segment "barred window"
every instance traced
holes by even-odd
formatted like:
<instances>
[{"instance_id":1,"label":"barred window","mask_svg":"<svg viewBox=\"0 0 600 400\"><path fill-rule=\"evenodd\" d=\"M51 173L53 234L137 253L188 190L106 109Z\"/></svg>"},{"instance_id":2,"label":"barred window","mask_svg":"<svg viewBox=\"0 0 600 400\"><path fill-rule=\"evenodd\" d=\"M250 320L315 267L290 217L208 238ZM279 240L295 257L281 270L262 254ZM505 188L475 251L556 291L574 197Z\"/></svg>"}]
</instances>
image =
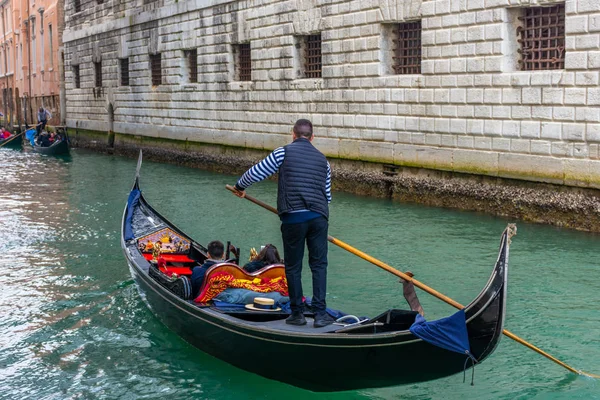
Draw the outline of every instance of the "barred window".
<instances>
[{"instance_id":1,"label":"barred window","mask_svg":"<svg viewBox=\"0 0 600 400\"><path fill-rule=\"evenodd\" d=\"M73 72L73 76L75 87L75 88L79 88L81 87L80 74L80 66L78 65L74 65L73 67L72 65Z\"/></svg>"},{"instance_id":2,"label":"barred window","mask_svg":"<svg viewBox=\"0 0 600 400\"><path fill-rule=\"evenodd\" d=\"M394 33L395 38L393 41L394 46L393 49L393 69L396 74L421 74L421 21L412 21L398 24Z\"/></svg>"},{"instance_id":3,"label":"barred window","mask_svg":"<svg viewBox=\"0 0 600 400\"><path fill-rule=\"evenodd\" d=\"M322 63L321 42L322 44L321 36L321 32L320 34L309 35L304 38L304 76L307 78L322 78Z\"/></svg>"},{"instance_id":4,"label":"barred window","mask_svg":"<svg viewBox=\"0 0 600 400\"><path fill-rule=\"evenodd\" d=\"M101 62L94 62L95 76L95 87L102 87L102 71Z\"/></svg>"},{"instance_id":5,"label":"barred window","mask_svg":"<svg viewBox=\"0 0 600 400\"><path fill-rule=\"evenodd\" d=\"M197 83L198 79L197 51L197 49L192 49L184 51L184 59L185 57L187 71L190 83Z\"/></svg>"},{"instance_id":6,"label":"barred window","mask_svg":"<svg viewBox=\"0 0 600 400\"><path fill-rule=\"evenodd\" d=\"M151 76L152 86L159 86L162 82L162 75L161 54L159 53L150 55L150 62Z\"/></svg>"},{"instance_id":7,"label":"barred window","mask_svg":"<svg viewBox=\"0 0 600 400\"><path fill-rule=\"evenodd\" d=\"M123 58L121 59L120 60L120 85L123 86L129 86L129 59L127 58Z\"/></svg>"},{"instance_id":8,"label":"barred window","mask_svg":"<svg viewBox=\"0 0 600 400\"><path fill-rule=\"evenodd\" d=\"M74 8L76 13L81 11L81 1L79 0L74 0Z\"/></svg>"},{"instance_id":9,"label":"barred window","mask_svg":"<svg viewBox=\"0 0 600 400\"><path fill-rule=\"evenodd\" d=\"M251 81L252 64L251 59L251 48L250 43L237 44L237 55L236 59L237 79L240 81Z\"/></svg>"},{"instance_id":10,"label":"barred window","mask_svg":"<svg viewBox=\"0 0 600 400\"><path fill-rule=\"evenodd\" d=\"M521 56L519 62L521 70L539 70L564 69L565 47L565 4L559 4L551 7L533 7L524 9L521 17L519 17L520 25L517 29L518 41L520 45L520 51Z\"/></svg>"}]
</instances>

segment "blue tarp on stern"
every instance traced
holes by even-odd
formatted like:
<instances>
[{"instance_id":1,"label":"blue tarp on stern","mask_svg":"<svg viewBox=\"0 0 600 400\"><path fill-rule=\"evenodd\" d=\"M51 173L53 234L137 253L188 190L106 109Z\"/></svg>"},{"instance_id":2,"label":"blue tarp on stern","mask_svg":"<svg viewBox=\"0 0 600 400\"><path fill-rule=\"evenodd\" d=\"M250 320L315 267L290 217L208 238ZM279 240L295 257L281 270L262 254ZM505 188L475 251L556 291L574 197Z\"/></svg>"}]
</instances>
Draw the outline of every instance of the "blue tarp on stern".
<instances>
[{"instance_id":1,"label":"blue tarp on stern","mask_svg":"<svg viewBox=\"0 0 600 400\"><path fill-rule=\"evenodd\" d=\"M470 355L470 345L467 332L466 321L464 310L460 310L451 316L437 320L428 322L421 315L417 315L414 323L410 328L411 333L429 343L453 352Z\"/></svg>"}]
</instances>

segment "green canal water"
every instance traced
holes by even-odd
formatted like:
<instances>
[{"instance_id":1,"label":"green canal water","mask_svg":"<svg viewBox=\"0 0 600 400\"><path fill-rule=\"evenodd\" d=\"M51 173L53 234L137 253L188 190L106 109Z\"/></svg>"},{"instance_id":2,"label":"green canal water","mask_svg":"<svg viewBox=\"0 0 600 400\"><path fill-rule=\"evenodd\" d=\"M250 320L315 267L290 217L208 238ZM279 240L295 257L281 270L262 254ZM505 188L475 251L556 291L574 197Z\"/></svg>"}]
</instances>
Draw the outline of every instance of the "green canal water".
<instances>
[{"instance_id":1,"label":"green canal water","mask_svg":"<svg viewBox=\"0 0 600 400\"><path fill-rule=\"evenodd\" d=\"M493 355L475 369L475 387L459 375L415 385L328 394L309 392L245 372L213 358L187 344L158 321L139 298L119 246L119 227L122 211L134 174L135 160L74 150L71 159L59 159L2 149L0 159L0 399L413 399L600 399L600 381L572 374L505 337ZM506 327L578 369L600 374L600 236L521 222L511 248ZM412 270L418 279L465 304L477 295L487 281L496 257L500 234L510 220L483 215L334 193L329 233L403 270ZM151 203L174 223L202 243L215 239L237 243L246 259L249 249L269 242L281 246L277 217L228 193L223 185L235 183L235 177L147 161L142 168L142 187ZM327 305L356 314L373 316L387 308L406 307L396 278L331 245ZM419 291L428 319L449 315L454 309ZM272 182L264 182L250 189L251 194L273 204L277 186ZM263 355L284 369L288 360L280 359L276 353ZM345 379L332 370L330 379ZM309 274L305 272L306 287L310 287ZM411 359L398 359L398 363L410 363Z\"/></svg>"}]
</instances>

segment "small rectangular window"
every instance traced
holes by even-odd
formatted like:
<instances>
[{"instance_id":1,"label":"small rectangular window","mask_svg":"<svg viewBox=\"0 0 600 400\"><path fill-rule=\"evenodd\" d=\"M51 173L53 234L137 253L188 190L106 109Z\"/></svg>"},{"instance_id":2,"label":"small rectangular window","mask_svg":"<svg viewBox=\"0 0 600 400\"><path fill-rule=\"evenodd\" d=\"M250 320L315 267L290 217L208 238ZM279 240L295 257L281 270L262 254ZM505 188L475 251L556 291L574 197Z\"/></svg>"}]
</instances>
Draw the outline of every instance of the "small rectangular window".
<instances>
[{"instance_id":1,"label":"small rectangular window","mask_svg":"<svg viewBox=\"0 0 600 400\"><path fill-rule=\"evenodd\" d=\"M95 78L95 87L102 87L102 69L101 62L94 62Z\"/></svg>"},{"instance_id":2,"label":"small rectangular window","mask_svg":"<svg viewBox=\"0 0 600 400\"><path fill-rule=\"evenodd\" d=\"M127 58L123 58L121 59L120 60L120 85L123 86L129 86L129 59Z\"/></svg>"},{"instance_id":3,"label":"small rectangular window","mask_svg":"<svg viewBox=\"0 0 600 400\"><path fill-rule=\"evenodd\" d=\"M396 74L421 74L421 21L399 23L396 27L393 54L393 69Z\"/></svg>"},{"instance_id":4,"label":"small rectangular window","mask_svg":"<svg viewBox=\"0 0 600 400\"><path fill-rule=\"evenodd\" d=\"M185 58L188 77L190 83L197 83L198 79L197 80L198 75L197 56L197 49L192 49L184 51L184 58Z\"/></svg>"},{"instance_id":5,"label":"small rectangular window","mask_svg":"<svg viewBox=\"0 0 600 400\"><path fill-rule=\"evenodd\" d=\"M251 59L251 48L250 43L245 43L237 45L237 79L240 81L251 81L252 64Z\"/></svg>"},{"instance_id":6,"label":"small rectangular window","mask_svg":"<svg viewBox=\"0 0 600 400\"><path fill-rule=\"evenodd\" d=\"M52 26L50 23L48 26L48 37L50 53L50 68L53 68L53 60L54 56L53 43L53 31Z\"/></svg>"},{"instance_id":7,"label":"small rectangular window","mask_svg":"<svg viewBox=\"0 0 600 400\"><path fill-rule=\"evenodd\" d=\"M162 82L162 75L161 54L159 53L157 54L150 54L150 62L151 76L152 86L159 86Z\"/></svg>"},{"instance_id":8,"label":"small rectangular window","mask_svg":"<svg viewBox=\"0 0 600 400\"><path fill-rule=\"evenodd\" d=\"M540 70L563 69L565 56L565 4L558 4L551 7L532 7L524 9L521 17L519 17L520 25L517 29L517 34L519 38L521 56L519 62L521 70Z\"/></svg>"},{"instance_id":9,"label":"small rectangular window","mask_svg":"<svg viewBox=\"0 0 600 400\"><path fill-rule=\"evenodd\" d=\"M81 1L79 0L74 0L74 8L76 13L81 11Z\"/></svg>"},{"instance_id":10,"label":"small rectangular window","mask_svg":"<svg viewBox=\"0 0 600 400\"><path fill-rule=\"evenodd\" d=\"M75 65L71 68L73 68L73 73L75 88L79 88L81 87L80 74L80 67L79 65Z\"/></svg>"},{"instance_id":11,"label":"small rectangular window","mask_svg":"<svg viewBox=\"0 0 600 400\"><path fill-rule=\"evenodd\" d=\"M313 35L309 35L305 37L304 54L304 69L306 78L322 78L322 64L321 41L321 33Z\"/></svg>"}]
</instances>

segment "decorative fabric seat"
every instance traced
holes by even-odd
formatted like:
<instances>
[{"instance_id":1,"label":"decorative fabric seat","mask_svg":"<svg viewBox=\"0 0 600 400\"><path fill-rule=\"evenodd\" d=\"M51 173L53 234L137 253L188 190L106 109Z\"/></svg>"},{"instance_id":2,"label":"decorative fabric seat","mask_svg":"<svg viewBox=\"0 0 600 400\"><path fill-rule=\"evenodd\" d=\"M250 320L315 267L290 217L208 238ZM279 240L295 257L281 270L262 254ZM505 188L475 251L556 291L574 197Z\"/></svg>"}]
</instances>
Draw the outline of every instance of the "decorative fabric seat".
<instances>
[{"instance_id":1,"label":"decorative fabric seat","mask_svg":"<svg viewBox=\"0 0 600 400\"><path fill-rule=\"evenodd\" d=\"M285 268L283 264L277 264L269 265L253 273L249 273L237 265L230 263L220 263L214 265L207 270L203 283L200 289L200 294L194 301L204 303L211 300L221 292L229 287L243 288L259 292L279 292L284 295L287 295L287 282L285 278Z\"/></svg>"}]
</instances>

